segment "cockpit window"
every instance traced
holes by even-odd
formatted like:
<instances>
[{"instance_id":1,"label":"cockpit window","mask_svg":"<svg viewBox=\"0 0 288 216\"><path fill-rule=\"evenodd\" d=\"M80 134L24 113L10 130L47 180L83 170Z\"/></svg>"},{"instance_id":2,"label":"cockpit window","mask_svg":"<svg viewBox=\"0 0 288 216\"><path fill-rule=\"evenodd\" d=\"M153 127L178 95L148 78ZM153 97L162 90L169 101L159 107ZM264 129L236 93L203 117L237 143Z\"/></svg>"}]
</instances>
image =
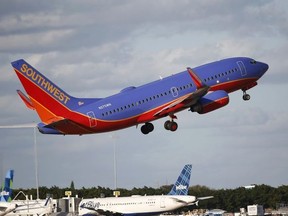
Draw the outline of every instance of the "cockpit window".
<instances>
[{"instance_id":1,"label":"cockpit window","mask_svg":"<svg viewBox=\"0 0 288 216\"><path fill-rule=\"evenodd\" d=\"M252 59L250 61L251 64L256 64L257 63L256 60Z\"/></svg>"}]
</instances>

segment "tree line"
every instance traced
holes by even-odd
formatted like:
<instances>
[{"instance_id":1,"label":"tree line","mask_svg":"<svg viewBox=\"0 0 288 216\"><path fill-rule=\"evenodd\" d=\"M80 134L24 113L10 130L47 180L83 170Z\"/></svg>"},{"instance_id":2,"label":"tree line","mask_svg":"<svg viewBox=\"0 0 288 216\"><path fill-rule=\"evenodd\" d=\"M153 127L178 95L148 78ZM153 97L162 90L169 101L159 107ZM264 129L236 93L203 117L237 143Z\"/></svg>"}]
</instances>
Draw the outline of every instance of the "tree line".
<instances>
[{"instance_id":1,"label":"tree line","mask_svg":"<svg viewBox=\"0 0 288 216\"><path fill-rule=\"evenodd\" d=\"M211 189L205 186L196 185L189 187L189 194L197 197L214 196L214 199L204 200L199 202L199 206L191 206L189 210L197 208L208 209L222 209L231 212L239 212L239 208L247 207L247 205L259 204L264 206L264 208L269 208L276 209L279 203L288 203L288 185L282 185L277 188L266 185L262 185L256 185L254 188L248 189L241 187L234 189ZM48 193L52 198L57 199L61 198L65 196L65 191L71 191L73 196L78 195L79 198L109 197L113 196L113 189L98 186L98 187L75 189L72 181L70 187L64 188L60 188L56 186L49 187L39 187L39 199L45 199ZM116 190L120 192L120 196L143 195L156 195L167 194L173 185L166 185L159 188L146 187L140 188L134 188L130 190L121 188ZM32 195L35 200L36 198L36 189L20 189L22 188L13 190L14 197L20 190L27 195ZM25 199L25 196L20 196L16 199Z\"/></svg>"}]
</instances>

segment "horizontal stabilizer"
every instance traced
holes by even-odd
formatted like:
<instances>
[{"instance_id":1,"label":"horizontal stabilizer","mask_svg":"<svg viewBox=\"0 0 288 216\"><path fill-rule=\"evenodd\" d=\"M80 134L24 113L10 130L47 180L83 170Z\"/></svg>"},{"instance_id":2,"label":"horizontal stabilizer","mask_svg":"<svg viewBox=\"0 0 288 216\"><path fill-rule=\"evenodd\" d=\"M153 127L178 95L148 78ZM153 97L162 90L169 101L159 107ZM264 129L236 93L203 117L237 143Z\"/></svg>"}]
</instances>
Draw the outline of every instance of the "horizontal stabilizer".
<instances>
[{"instance_id":1,"label":"horizontal stabilizer","mask_svg":"<svg viewBox=\"0 0 288 216\"><path fill-rule=\"evenodd\" d=\"M92 132L88 130L88 129L68 119L63 119L59 120L49 124L39 123L38 125L38 129L41 133L46 134L63 134L61 135L70 134L87 134Z\"/></svg>"},{"instance_id":2,"label":"horizontal stabilizer","mask_svg":"<svg viewBox=\"0 0 288 216\"><path fill-rule=\"evenodd\" d=\"M32 102L29 97L26 96L22 91L18 90L17 91L17 92L20 97L28 108L32 110L36 110L35 109L33 105Z\"/></svg>"}]
</instances>

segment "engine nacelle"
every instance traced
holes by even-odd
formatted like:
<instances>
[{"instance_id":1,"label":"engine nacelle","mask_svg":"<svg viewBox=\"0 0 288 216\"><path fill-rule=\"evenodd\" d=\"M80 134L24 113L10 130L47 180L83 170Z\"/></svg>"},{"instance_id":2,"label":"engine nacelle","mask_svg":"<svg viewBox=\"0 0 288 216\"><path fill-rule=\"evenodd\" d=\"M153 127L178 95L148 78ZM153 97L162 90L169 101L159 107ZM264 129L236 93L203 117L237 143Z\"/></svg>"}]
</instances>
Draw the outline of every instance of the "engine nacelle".
<instances>
[{"instance_id":1,"label":"engine nacelle","mask_svg":"<svg viewBox=\"0 0 288 216\"><path fill-rule=\"evenodd\" d=\"M195 105L191 106L191 109L189 109L193 112L197 112L200 114L202 114L207 113L220 108L223 107L229 103L229 97L227 92L223 90L219 90L217 91L216 91L209 93L201 98Z\"/></svg>"}]
</instances>

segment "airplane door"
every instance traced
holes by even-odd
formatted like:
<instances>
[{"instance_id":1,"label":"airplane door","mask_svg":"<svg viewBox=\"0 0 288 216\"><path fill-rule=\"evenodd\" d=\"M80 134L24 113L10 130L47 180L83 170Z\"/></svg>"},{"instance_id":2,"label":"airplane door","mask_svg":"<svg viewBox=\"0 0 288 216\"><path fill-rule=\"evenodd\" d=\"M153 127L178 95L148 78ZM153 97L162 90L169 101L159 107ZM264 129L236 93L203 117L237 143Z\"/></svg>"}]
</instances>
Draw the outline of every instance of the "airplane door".
<instances>
[{"instance_id":1,"label":"airplane door","mask_svg":"<svg viewBox=\"0 0 288 216\"><path fill-rule=\"evenodd\" d=\"M160 201L160 208L165 208L166 207L165 204L165 197L162 197Z\"/></svg>"},{"instance_id":2,"label":"airplane door","mask_svg":"<svg viewBox=\"0 0 288 216\"><path fill-rule=\"evenodd\" d=\"M247 74L247 73L244 63L241 61L237 61L237 64L241 72L242 77L243 76L246 76Z\"/></svg>"},{"instance_id":3,"label":"airplane door","mask_svg":"<svg viewBox=\"0 0 288 216\"><path fill-rule=\"evenodd\" d=\"M90 127L92 128L97 126L97 123L94 112L93 111L88 111L90 112L87 112L88 117L89 116Z\"/></svg>"},{"instance_id":4,"label":"airplane door","mask_svg":"<svg viewBox=\"0 0 288 216\"><path fill-rule=\"evenodd\" d=\"M172 87L171 89L171 93L173 97L177 97L178 95L178 91L176 87Z\"/></svg>"}]
</instances>

